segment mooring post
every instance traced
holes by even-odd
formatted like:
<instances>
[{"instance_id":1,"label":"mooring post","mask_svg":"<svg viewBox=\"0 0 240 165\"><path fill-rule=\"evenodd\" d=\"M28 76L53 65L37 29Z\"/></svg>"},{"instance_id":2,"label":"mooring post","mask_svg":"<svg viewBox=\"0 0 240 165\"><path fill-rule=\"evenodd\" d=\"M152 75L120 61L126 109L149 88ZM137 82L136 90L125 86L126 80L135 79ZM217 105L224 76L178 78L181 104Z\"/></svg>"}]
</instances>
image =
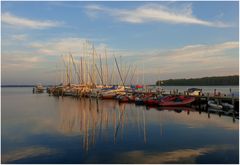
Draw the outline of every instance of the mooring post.
<instances>
[{"instance_id":1,"label":"mooring post","mask_svg":"<svg viewBox=\"0 0 240 165\"><path fill-rule=\"evenodd\" d=\"M232 100L233 110L235 110L235 105L234 94L232 94Z\"/></svg>"},{"instance_id":2,"label":"mooring post","mask_svg":"<svg viewBox=\"0 0 240 165\"><path fill-rule=\"evenodd\" d=\"M235 110L233 110L233 123L235 123Z\"/></svg>"},{"instance_id":3,"label":"mooring post","mask_svg":"<svg viewBox=\"0 0 240 165\"><path fill-rule=\"evenodd\" d=\"M198 107L198 109L201 110L201 99L200 98L196 99L199 101L197 101Z\"/></svg>"},{"instance_id":4,"label":"mooring post","mask_svg":"<svg viewBox=\"0 0 240 165\"><path fill-rule=\"evenodd\" d=\"M208 112L208 105L209 97L209 93L207 93L207 98L206 105L206 109Z\"/></svg>"}]
</instances>

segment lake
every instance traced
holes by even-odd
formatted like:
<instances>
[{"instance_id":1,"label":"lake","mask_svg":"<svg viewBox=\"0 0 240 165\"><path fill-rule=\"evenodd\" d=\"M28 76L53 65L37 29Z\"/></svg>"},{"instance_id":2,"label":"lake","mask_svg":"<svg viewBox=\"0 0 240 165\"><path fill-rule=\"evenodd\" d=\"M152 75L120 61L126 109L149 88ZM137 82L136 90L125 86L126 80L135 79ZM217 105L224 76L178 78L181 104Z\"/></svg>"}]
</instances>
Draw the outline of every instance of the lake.
<instances>
[{"instance_id":1,"label":"lake","mask_svg":"<svg viewBox=\"0 0 240 165\"><path fill-rule=\"evenodd\" d=\"M80 99L69 97L54 97L47 94L32 94L32 88L2 88L1 101L2 105L1 110L1 157L2 163L62 163L66 164L71 163L97 163L101 164L116 163L155 163L159 164L170 163L194 163L235 164L239 163L239 120L229 116L200 112L192 108L182 109L167 109L147 108L144 106L137 106L134 104L120 104L114 100L100 100L84 98Z\"/></svg>"}]
</instances>

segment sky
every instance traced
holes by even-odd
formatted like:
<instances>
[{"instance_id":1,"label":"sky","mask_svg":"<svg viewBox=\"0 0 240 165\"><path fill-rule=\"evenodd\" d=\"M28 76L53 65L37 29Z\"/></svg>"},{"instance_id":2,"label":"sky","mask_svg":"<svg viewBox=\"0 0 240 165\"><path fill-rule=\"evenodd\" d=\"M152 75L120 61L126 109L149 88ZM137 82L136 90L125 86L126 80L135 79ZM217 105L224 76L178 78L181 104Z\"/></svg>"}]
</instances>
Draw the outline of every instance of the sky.
<instances>
[{"instance_id":1,"label":"sky","mask_svg":"<svg viewBox=\"0 0 240 165\"><path fill-rule=\"evenodd\" d=\"M174 1L164 2L85 2L78 1L72 2L54 1L50 2L46 1L38 2L10 2L1 2L1 45L2 49L1 56L1 80L3 85L37 84L35 83L52 84L56 82L57 69L63 55L69 54L70 51L77 60L81 58L83 51L83 44L86 40L93 43L98 53L102 54L106 47L109 58L109 63L113 65L113 53L120 60L122 65L126 67L137 68L134 79L136 83L154 84L158 80L181 78L195 78L199 77L233 75L239 74L239 2L217 1L208 2L204 1L200 2L196 1L178 2Z\"/></svg>"}]
</instances>

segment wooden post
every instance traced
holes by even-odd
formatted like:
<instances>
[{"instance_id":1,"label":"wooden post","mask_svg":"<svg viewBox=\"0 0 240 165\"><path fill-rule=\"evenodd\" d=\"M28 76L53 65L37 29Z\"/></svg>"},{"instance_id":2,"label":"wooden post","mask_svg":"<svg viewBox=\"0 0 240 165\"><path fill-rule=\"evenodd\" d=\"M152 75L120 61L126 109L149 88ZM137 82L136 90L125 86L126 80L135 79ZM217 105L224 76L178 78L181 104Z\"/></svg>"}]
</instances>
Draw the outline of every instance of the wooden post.
<instances>
[{"instance_id":1,"label":"wooden post","mask_svg":"<svg viewBox=\"0 0 240 165\"><path fill-rule=\"evenodd\" d=\"M208 110L208 105L209 97L209 93L207 93L207 97L206 108L207 112Z\"/></svg>"},{"instance_id":2,"label":"wooden post","mask_svg":"<svg viewBox=\"0 0 240 165\"><path fill-rule=\"evenodd\" d=\"M233 109L235 112L235 105L234 94L232 94L232 101Z\"/></svg>"}]
</instances>

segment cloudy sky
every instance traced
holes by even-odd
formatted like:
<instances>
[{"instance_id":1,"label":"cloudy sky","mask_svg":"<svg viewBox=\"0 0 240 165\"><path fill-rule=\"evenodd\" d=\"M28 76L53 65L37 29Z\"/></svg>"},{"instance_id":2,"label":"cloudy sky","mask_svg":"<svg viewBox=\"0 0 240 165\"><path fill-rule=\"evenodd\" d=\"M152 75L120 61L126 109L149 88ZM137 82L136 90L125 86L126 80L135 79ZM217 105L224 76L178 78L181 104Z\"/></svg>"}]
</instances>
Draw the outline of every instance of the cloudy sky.
<instances>
[{"instance_id":1,"label":"cloudy sky","mask_svg":"<svg viewBox=\"0 0 240 165\"><path fill-rule=\"evenodd\" d=\"M154 83L159 79L200 77L209 76L217 76L238 74L239 60L238 52L239 52L238 30L239 26L238 9L238 2L2 2L1 20L2 32L2 50L1 63L2 84L34 84L40 82L44 84L51 84L55 82L56 66L62 55L71 52L76 59L81 57L83 41L88 40L94 43L99 52L106 47L109 52L110 56L114 53L117 57L121 56L122 62L128 65L133 64L137 67L137 78L140 79L144 78L145 83Z\"/></svg>"}]
</instances>

